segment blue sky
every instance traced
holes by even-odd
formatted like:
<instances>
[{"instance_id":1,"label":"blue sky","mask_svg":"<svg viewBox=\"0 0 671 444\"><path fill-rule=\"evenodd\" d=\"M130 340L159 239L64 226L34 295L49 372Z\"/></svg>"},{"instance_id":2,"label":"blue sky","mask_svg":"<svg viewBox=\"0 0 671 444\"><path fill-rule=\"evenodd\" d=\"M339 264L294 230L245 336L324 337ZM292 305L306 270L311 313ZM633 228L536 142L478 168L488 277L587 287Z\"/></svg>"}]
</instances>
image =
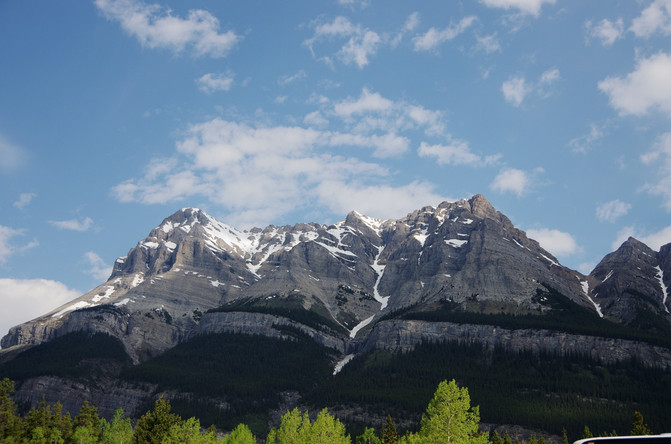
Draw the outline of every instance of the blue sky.
<instances>
[{"instance_id":1,"label":"blue sky","mask_svg":"<svg viewBox=\"0 0 671 444\"><path fill-rule=\"evenodd\" d=\"M480 193L567 266L586 273L631 234L655 249L671 240L671 0L527 0L433 1L376 0L234 1L108 0L61 2L37 1L0 1L0 302L0 334L105 282L113 264L166 217L186 205L202 208L223 222L238 228L341 220L351 209L378 218L400 218L414 209Z\"/></svg>"}]
</instances>

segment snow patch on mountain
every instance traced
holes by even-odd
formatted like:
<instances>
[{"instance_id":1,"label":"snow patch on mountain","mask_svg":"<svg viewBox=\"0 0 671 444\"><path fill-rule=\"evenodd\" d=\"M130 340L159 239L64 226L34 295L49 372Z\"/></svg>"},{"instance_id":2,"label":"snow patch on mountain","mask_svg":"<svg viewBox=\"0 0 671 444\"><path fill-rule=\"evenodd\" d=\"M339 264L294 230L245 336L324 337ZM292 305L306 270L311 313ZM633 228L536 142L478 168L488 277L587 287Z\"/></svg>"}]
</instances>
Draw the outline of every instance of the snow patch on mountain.
<instances>
[{"instance_id":1,"label":"snow patch on mountain","mask_svg":"<svg viewBox=\"0 0 671 444\"><path fill-rule=\"evenodd\" d=\"M664 276L663 271L662 271L660 266L656 266L657 273L656 277L658 278L662 291L663 297L663 301L662 301L664 308L667 313L669 313L669 310L667 306L668 290L664 282Z\"/></svg>"}]
</instances>

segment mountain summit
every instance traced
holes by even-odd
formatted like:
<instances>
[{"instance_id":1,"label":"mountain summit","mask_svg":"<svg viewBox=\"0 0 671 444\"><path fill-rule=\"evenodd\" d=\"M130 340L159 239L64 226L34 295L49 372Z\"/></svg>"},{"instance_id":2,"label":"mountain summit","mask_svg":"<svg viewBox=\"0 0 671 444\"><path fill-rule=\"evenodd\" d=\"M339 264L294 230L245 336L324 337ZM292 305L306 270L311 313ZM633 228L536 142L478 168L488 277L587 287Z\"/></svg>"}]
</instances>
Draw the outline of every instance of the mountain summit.
<instances>
[{"instance_id":1,"label":"mountain summit","mask_svg":"<svg viewBox=\"0 0 671 444\"><path fill-rule=\"evenodd\" d=\"M290 322L309 332L312 337L345 353L358 348L379 321L407 312L428 312L447 305L458 312L509 315L542 315L555 309L541 295L549 288L585 310L626 323L634 323L643 308L668 322L669 248L658 254L633 238L606 257L589 276L568 269L478 194L469 199L424 207L399 219L379 220L351 211L343 221L330 225L308 223L244 231L228 226L199 209L183 208L166 219L116 263L108 281L75 300L32 321L12 328L2 340L3 348L36 344L76 331L102 331L120 339L133 362L141 362L197 334L213 330L225 330L275 334L259 326L265 322Z\"/></svg>"}]
</instances>

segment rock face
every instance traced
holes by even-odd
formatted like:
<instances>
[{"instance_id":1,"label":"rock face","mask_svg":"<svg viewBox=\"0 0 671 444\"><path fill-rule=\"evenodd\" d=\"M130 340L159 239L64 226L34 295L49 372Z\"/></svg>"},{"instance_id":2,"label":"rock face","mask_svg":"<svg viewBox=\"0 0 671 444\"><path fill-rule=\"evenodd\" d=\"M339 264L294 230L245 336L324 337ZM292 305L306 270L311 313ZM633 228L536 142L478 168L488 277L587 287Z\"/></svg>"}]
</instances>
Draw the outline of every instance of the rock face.
<instances>
[{"instance_id":1,"label":"rock face","mask_svg":"<svg viewBox=\"0 0 671 444\"><path fill-rule=\"evenodd\" d=\"M605 316L622 323L632 325L640 324L640 317L647 313L664 318L668 323L671 319L669 313L668 286L671 279L671 244L663 246L659 253L654 251L640 241L630 237L616 251L606 256L589 275L597 282L589 292Z\"/></svg>"},{"instance_id":2,"label":"rock face","mask_svg":"<svg viewBox=\"0 0 671 444\"><path fill-rule=\"evenodd\" d=\"M12 328L2 340L3 349L37 344L74 331L105 332L120 339L133 362L139 363L197 334L222 331L244 332L281 337L277 324L298 328L318 342L345 354L372 346L385 347L396 342L408 326L379 321L409 308L449 302L463 311L487 314L543 314L553 309L538 299L537 292L550 286L574 303L621 323L635 324L643 309L669 324L667 287L671 282L671 244L656 252L632 238L615 252L608 254L588 277L563 266L481 196L417 210L400 219L378 220L351 211L343 221L332 225L306 224L241 231L221 223L199 209L185 208L168 217L124 257L117 259L110 280L79 298L35 320ZM402 347L436 327L427 322L411 324L418 333L406 335ZM530 348L541 342L528 340ZM462 328L462 337L470 334Z\"/></svg>"}]
</instances>

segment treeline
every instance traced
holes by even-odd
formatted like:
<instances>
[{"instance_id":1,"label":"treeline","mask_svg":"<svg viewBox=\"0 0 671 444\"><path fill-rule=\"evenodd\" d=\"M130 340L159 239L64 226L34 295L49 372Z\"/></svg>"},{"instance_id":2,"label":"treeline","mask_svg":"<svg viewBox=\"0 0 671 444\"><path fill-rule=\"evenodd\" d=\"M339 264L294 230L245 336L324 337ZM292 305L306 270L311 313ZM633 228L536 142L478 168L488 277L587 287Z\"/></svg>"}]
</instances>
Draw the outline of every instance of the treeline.
<instances>
[{"instance_id":1,"label":"treeline","mask_svg":"<svg viewBox=\"0 0 671 444\"><path fill-rule=\"evenodd\" d=\"M671 395L671 375L667 370L650 367L636 361L628 361L606 364L579 354L559 354L525 351L515 352L500 348L490 350L480 344L467 344L456 342L426 342L405 353L392 353L382 350L377 350L354 359L334 378L329 379L304 395L304 401L309 404L336 405L363 405L370 411L379 414L390 413L397 418L411 418L425 406L439 381L449 377L470 388L473 399L482 406L483 422L499 424L522 424L527 428L545 430L558 436L565 427L571 436L580 436L586 422L599 432L615 430L622 434L627 432L621 428L630 422L631 411L640 410L656 429L668 429L671 424L668 414L668 400Z\"/></svg>"},{"instance_id":2,"label":"treeline","mask_svg":"<svg viewBox=\"0 0 671 444\"><path fill-rule=\"evenodd\" d=\"M162 398L157 400L152 409L143 414L135 424L119 408L111 421L98 417L97 408L84 401L78 414L73 419L69 412L63 413L61 404L47 405L44 400L24 416L18 415L16 405L13 400L14 382L5 377L0 383L0 442L7 444L31 443L78 444L124 444L128 443L141 444L254 444L259 441L246 424L240 424L227 434L219 434L213 426L205 430L201 428L200 421L194 417L184 420L171 410L170 402ZM551 444L546 438L533 435L522 441L516 436L513 440L506 431L502 437L497 431L489 433L480 429L479 406L472 406L468 389L457 385L455 380L440 382L419 423L417 432L407 431L401 436L389 414L379 433L373 428L368 427L354 440L358 444L431 444L445 442L454 442L474 444ZM296 408L283 414L279 427L271 429L264 441L270 444L351 444L352 440L343 423L323 409L313 421L309 414ZM639 412L635 412L631 434L642 435L651 433ZM582 438L592 437L590 430L585 425ZM562 435L562 444L569 444L565 428Z\"/></svg>"}]
</instances>

